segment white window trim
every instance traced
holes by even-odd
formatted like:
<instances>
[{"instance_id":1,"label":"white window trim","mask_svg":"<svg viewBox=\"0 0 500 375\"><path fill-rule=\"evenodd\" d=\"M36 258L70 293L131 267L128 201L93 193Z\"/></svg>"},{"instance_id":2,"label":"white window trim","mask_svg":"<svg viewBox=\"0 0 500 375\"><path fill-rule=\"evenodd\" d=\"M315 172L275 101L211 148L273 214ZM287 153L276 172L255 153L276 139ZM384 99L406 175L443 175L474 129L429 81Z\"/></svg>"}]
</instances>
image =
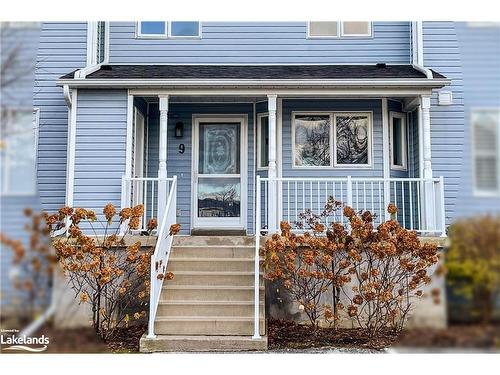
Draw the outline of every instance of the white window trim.
<instances>
[{"instance_id":1,"label":"white window trim","mask_svg":"<svg viewBox=\"0 0 500 375\"><path fill-rule=\"evenodd\" d=\"M390 157L390 166L391 170L406 171L408 170L408 137L406 116L405 113L400 112L396 112L390 111L390 145L389 149ZM401 121L402 132L401 135L401 143L403 155L403 164L401 165L394 164L394 157L393 153L394 147L393 122L393 118L399 118Z\"/></svg>"},{"instance_id":2,"label":"white window trim","mask_svg":"<svg viewBox=\"0 0 500 375\"><path fill-rule=\"evenodd\" d=\"M29 197L37 195L37 170L38 150L39 118L40 108L28 108L22 107L18 108L9 108L5 110L6 122L10 121L14 113L19 112L32 112L33 117L31 131L33 132L32 136L34 137L33 141L34 153L34 171L33 180L34 178L33 191L31 192L13 192L4 190L7 184L1 183L0 196L5 197ZM2 164L6 164L9 165L9 159L2 159Z\"/></svg>"},{"instance_id":3,"label":"white window trim","mask_svg":"<svg viewBox=\"0 0 500 375\"><path fill-rule=\"evenodd\" d=\"M344 169L373 169L373 154L372 156L373 148L373 111L350 111L348 112L334 112L333 117L333 133L334 137L333 148L333 159L335 168ZM368 116L368 164L341 164L337 163L336 144L336 120L337 116L358 116L360 115L364 115Z\"/></svg>"},{"instance_id":4,"label":"white window trim","mask_svg":"<svg viewBox=\"0 0 500 375\"><path fill-rule=\"evenodd\" d=\"M344 21L329 21L332 22L337 22L337 36L329 35L311 35L310 30L310 26L311 22L321 22L319 21L307 21L307 30L306 39L329 39L352 38L373 38L373 22L369 21L361 21L369 23L369 34L344 34Z\"/></svg>"},{"instance_id":5,"label":"white window trim","mask_svg":"<svg viewBox=\"0 0 500 375\"><path fill-rule=\"evenodd\" d=\"M291 137L292 163L292 169L333 169L333 157L332 153L333 149L333 127L332 123L333 119L333 113L326 111L292 111L292 126ZM322 115L330 117L329 145L330 159L330 164L327 166L307 166L299 165L301 166L295 164L295 142L296 120L296 115Z\"/></svg>"},{"instance_id":6,"label":"white window trim","mask_svg":"<svg viewBox=\"0 0 500 375\"><path fill-rule=\"evenodd\" d=\"M363 22L368 22L369 24L369 32L366 34L348 34L344 32L344 22L340 22L340 34L338 34L342 37L349 38L357 38L355 37L364 38L372 38L373 36L373 22L369 21L360 21Z\"/></svg>"},{"instance_id":7,"label":"white window trim","mask_svg":"<svg viewBox=\"0 0 500 375\"><path fill-rule=\"evenodd\" d=\"M136 38L143 39L202 39L202 21L191 21L194 22L198 22L198 35L194 36L175 36L171 35L171 21L163 21L165 24L165 33L161 34L149 34L141 33L141 22L149 22L147 21L136 21ZM176 22L178 21L173 21Z\"/></svg>"},{"instance_id":8,"label":"white window trim","mask_svg":"<svg viewBox=\"0 0 500 375\"><path fill-rule=\"evenodd\" d=\"M496 107L473 107L470 109L469 118L470 136L471 142L470 146L471 154L471 166L473 185L473 196L478 197L486 197L484 198L499 197L500 195L500 130L497 131L497 151L496 155L497 167L497 191L489 190L485 190L477 187L476 172L476 167L475 132L473 119L474 113L479 112L496 112L498 117L498 128L500 129L500 108Z\"/></svg>"},{"instance_id":9,"label":"white window trim","mask_svg":"<svg viewBox=\"0 0 500 375\"><path fill-rule=\"evenodd\" d=\"M257 155L257 170L260 171L265 171L269 169L268 166L261 166L262 157L261 152L261 140L262 142L261 134L262 130L261 129L262 126L261 122L263 117L269 117L269 115L266 111L265 113L261 113L257 114L257 139L256 143Z\"/></svg>"}]
</instances>

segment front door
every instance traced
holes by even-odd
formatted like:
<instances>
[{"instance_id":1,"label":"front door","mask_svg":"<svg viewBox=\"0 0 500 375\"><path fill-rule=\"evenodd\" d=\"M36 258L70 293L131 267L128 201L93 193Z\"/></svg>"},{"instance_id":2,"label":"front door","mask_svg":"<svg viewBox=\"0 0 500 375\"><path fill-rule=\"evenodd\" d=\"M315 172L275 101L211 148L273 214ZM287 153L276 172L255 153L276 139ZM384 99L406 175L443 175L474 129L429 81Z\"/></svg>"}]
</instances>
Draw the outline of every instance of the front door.
<instances>
[{"instance_id":1,"label":"front door","mask_svg":"<svg viewBox=\"0 0 500 375\"><path fill-rule=\"evenodd\" d=\"M192 204L193 212L193 228L230 229L246 229L246 199L247 195L246 170L247 151L246 146L246 117L234 117L218 116L216 117L195 117L193 122L194 126L193 153L193 200Z\"/></svg>"}]
</instances>

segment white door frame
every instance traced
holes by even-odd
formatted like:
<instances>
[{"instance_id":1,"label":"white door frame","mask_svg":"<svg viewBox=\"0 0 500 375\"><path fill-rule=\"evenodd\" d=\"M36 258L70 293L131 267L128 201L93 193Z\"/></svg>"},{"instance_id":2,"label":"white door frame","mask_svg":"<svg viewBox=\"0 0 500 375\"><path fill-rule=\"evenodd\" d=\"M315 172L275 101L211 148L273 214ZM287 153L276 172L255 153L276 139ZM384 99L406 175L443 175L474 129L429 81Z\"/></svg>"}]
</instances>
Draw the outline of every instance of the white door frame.
<instances>
[{"instance_id":1,"label":"white door frame","mask_svg":"<svg viewBox=\"0 0 500 375\"><path fill-rule=\"evenodd\" d=\"M134 107L134 116L133 120L134 128L134 143L133 147L134 149L134 162L132 168L132 177L144 177L144 150L145 140L144 136L145 118L143 114L139 111L137 107ZM134 196L134 200L133 205L143 204L144 190L144 185L141 183L137 183L135 187Z\"/></svg>"},{"instance_id":2,"label":"white door frame","mask_svg":"<svg viewBox=\"0 0 500 375\"><path fill-rule=\"evenodd\" d=\"M220 114L214 115L196 114L192 116L192 143L191 184L192 188L191 199L191 229L236 229L247 230L248 184L248 144L247 139L248 119L248 115L240 114ZM215 123L222 122L239 122L241 127L240 130L240 194L241 198L240 207L241 213L238 224L236 220L232 223L224 223L224 218L199 219L197 213L197 201L199 149L199 123L211 122Z\"/></svg>"}]
</instances>

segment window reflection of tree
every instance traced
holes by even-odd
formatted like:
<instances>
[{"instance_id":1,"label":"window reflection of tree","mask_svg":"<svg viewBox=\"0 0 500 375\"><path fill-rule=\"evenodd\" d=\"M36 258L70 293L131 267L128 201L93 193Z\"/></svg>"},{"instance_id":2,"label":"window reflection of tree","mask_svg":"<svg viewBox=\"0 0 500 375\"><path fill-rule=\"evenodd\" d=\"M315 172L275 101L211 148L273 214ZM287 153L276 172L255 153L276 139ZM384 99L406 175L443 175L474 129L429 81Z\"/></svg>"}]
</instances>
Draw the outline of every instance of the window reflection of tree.
<instances>
[{"instance_id":1,"label":"window reflection of tree","mask_svg":"<svg viewBox=\"0 0 500 375\"><path fill-rule=\"evenodd\" d=\"M336 142L337 164L368 164L368 118L365 116L336 116Z\"/></svg>"},{"instance_id":2,"label":"window reflection of tree","mask_svg":"<svg viewBox=\"0 0 500 375\"><path fill-rule=\"evenodd\" d=\"M321 166L326 166L330 165L330 156L329 137L330 123L328 118L312 116L310 117L305 117L297 118L297 133L302 132L306 139L302 142L298 142L296 154L296 165Z\"/></svg>"}]
</instances>

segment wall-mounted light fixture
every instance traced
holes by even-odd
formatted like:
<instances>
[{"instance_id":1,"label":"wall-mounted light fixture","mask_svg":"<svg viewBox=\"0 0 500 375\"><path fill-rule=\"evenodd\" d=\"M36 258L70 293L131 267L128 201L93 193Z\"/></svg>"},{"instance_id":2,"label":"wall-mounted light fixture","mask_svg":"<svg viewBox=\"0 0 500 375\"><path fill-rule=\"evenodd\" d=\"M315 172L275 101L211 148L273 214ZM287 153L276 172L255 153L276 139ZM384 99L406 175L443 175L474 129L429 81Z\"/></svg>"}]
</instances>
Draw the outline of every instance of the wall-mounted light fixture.
<instances>
[{"instance_id":1,"label":"wall-mounted light fixture","mask_svg":"<svg viewBox=\"0 0 500 375\"><path fill-rule=\"evenodd\" d=\"M182 121L181 123L180 121L175 124L175 138L182 138L183 136L184 125Z\"/></svg>"}]
</instances>

